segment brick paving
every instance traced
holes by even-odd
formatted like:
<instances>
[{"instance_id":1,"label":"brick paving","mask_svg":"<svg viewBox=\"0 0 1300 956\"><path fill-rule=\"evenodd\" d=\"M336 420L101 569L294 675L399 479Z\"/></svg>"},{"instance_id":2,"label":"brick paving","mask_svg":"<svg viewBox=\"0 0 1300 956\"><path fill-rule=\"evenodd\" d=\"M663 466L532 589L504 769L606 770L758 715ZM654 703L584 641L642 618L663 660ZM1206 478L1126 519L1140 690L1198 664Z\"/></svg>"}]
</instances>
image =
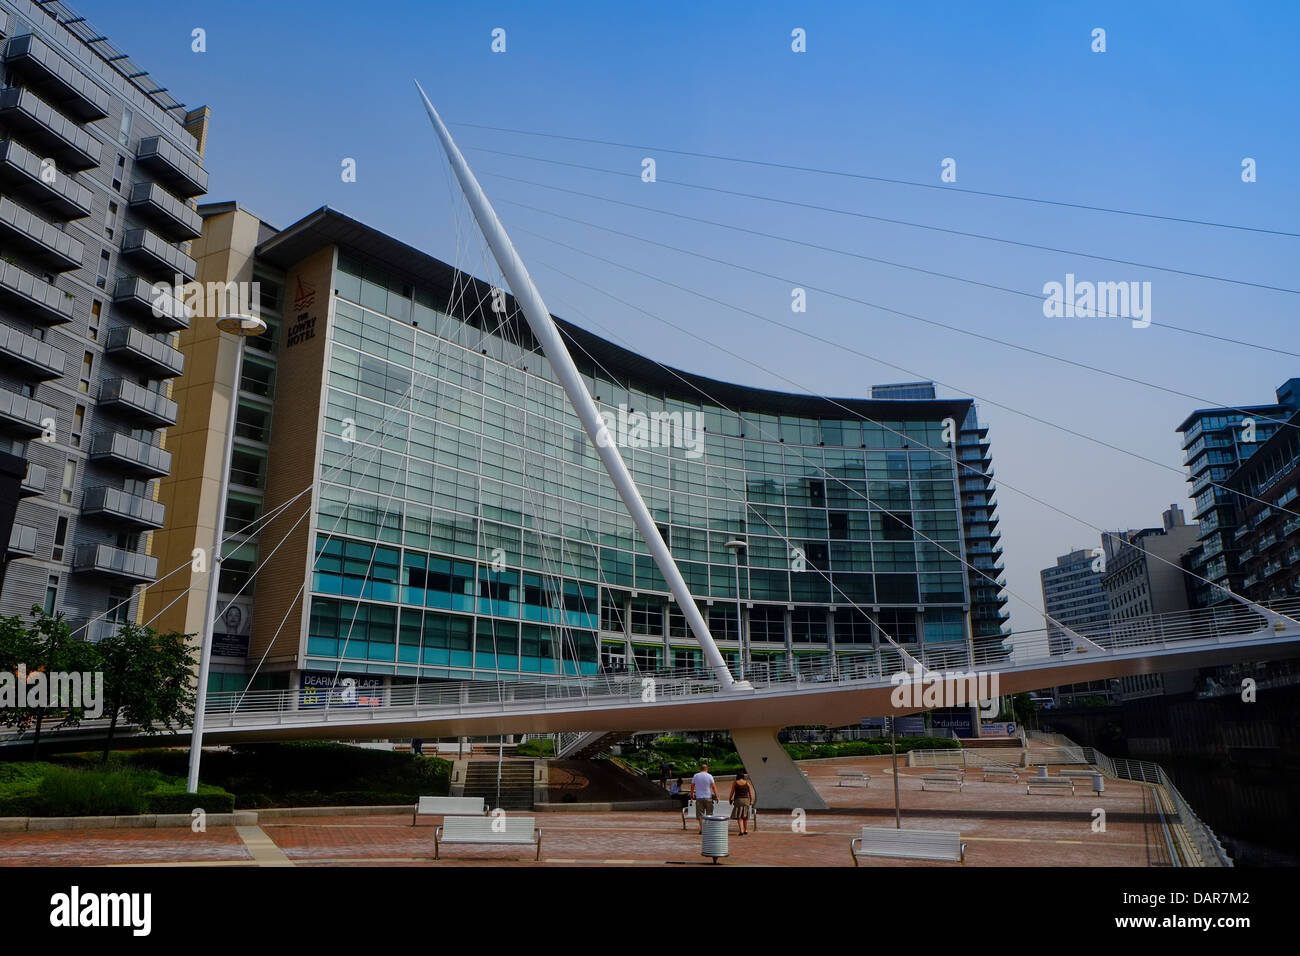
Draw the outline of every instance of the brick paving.
<instances>
[{"instance_id":1,"label":"brick paving","mask_svg":"<svg viewBox=\"0 0 1300 956\"><path fill-rule=\"evenodd\" d=\"M1161 834L1144 802L1144 787L1134 782L1108 780L1101 798L1080 786L1076 795L1025 795L1023 783L983 782L979 770L969 770L963 793L920 791L921 768L906 768L900 760L900 793L904 827L958 830L967 844L967 866L1149 866L1162 860ZM763 812L759 793L759 830L741 839L732 827L725 865L786 866L852 866L848 843L862 825L893 825L893 784L889 758L848 758L831 763L805 765L811 780L831 809L806 815L804 832L795 832L793 815L784 811ZM259 825L292 865L536 866L531 847L444 846L442 860L434 862L432 826L413 828L407 815L301 817ZM142 864L259 865L234 827L214 827L202 835L185 828L146 830L94 830L0 833L0 866ZM711 865L700 853L700 838L693 821L683 832L679 813L672 811L535 814L543 833L543 865ZM838 786L837 769L867 769L872 775L870 787ZM873 858L861 860L861 866L940 866L952 864ZM1094 832L1094 808L1106 810L1106 832Z\"/></svg>"}]
</instances>

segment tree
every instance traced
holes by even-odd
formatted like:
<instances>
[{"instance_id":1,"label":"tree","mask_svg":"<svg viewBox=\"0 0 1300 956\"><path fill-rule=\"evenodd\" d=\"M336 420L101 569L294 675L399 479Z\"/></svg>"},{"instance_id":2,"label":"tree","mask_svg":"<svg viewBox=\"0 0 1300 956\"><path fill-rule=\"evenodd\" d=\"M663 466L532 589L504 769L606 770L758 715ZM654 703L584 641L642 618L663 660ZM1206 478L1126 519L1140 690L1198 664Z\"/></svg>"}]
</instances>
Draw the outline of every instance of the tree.
<instances>
[{"instance_id":1,"label":"tree","mask_svg":"<svg viewBox=\"0 0 1300 956\"><path fill-rule=\"evenodd\" d=\"M56 674L83 674L88 677L101 670L101 657L95 645L74 638L62 614L53 617L37 604L33 609L34 621L29 624L16 617L0 620L0 666L13 672L20 664L25 665L30 684L34 675L43 671L47 692L40 707L29 700L7 711L5 722L22 731L34 727L31 760L38 760L41 731L47 718L62 715L56 727L75 726L83 719L85 712L84 702L76 706L54 699L52 678ZM89 693L92 688L83 687L83 693Z\"/></svg>"},{"instance_id":2,"label":"tree","mask_svg":"<svg viewBox=\"0 0 1300 956\"><path fill-rule=\"evenodd\" d=\"M105 675L105 693L110 724L103 751L103 760L107 762L111 743L119 718L137 726L143 733L150 734L183 726L191 719L196 697L193 679L196 660L187 635L174 632L159 634L151 627L126 624L116 633L100 641L98 645Z\"/></svg>"}]
</instances>

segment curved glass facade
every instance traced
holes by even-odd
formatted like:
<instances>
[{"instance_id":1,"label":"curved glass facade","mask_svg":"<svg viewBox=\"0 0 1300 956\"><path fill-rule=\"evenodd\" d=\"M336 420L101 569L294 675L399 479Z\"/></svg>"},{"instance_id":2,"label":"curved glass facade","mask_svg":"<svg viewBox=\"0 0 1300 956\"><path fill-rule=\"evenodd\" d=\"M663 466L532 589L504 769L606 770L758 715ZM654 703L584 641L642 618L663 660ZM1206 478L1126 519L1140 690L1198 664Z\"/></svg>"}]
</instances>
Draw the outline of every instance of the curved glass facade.
<instances>
[{"instance_id":1,"label":"curved glass facade","mask_svg":"<svg viewBox=\"0 0 1300 956\"><path fill-rule=\"evenodd\" d=\"M701 653L547 363L523 329L501 332L488 307L454 318L420 285L371 269L341 250L333 276L315 535L304 667L435 679L594 672L600 667L652 669L700 665ZM945 438L945 419L963 420L967 401L823 401L677 375L583 333L571 350L641 491L725 655L734 660L738 648L737 593L754 660L771 662L873 648L882 630L900 642L966 641L969 600L956 465ZM739 537L748 544L735 559L725 543Z\"/></svg>"}]
</instances>

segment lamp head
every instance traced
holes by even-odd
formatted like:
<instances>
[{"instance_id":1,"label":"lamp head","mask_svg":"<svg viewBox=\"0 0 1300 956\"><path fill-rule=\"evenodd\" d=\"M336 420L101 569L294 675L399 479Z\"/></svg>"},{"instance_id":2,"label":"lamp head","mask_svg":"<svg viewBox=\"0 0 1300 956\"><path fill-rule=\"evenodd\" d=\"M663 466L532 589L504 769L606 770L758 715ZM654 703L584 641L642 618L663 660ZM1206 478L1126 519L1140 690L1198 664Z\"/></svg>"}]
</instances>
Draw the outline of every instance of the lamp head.
<instances>
[{"instance_id":1,"label":"lamp head","mask_svg":"<svg viewBox=\"0 0 1300 956\"><path fill-rule=\"evenodd\" d=\"M216 326L220 331L241 336L257 336L265 333L267 329L266 322L258 316L239 314L222 315L216 319Z\"/></svg>"}]
</instances>

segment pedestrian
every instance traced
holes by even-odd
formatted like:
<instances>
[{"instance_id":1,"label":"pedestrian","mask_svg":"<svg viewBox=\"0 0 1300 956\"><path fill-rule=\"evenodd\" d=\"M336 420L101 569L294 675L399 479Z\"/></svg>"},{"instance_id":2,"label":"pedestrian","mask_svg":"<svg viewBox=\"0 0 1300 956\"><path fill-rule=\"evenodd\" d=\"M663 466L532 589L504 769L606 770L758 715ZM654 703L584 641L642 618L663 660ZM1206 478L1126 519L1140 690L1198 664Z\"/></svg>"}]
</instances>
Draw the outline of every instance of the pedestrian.
<instances>
[{"instance_id":1,"label":"pedestrian","mask_svg":"<svg viewBox=\"0 0 1300 956\"><path fill-rule=\"evenodd\" d=\"M737 774L730 793L730 799L733 809L733 814L738 818L739 836L747 835L750 807L756 804L756 789L742 769Z\"/></svg>"},{"instance_id":2,"label":"pedestrian","mask_svg":"<svg viewBox=\"0 0 1300 956\"><path fill-rule=\"evenodd\" d=\"M685 807L688 796L684 788L684 783L683 779L680 775L671 784L669 790L670 797L678 803L679 807Z\"/></svg>"},{"instance_id":3,"label":"pedestrian","mask_svg":"<svg viewBox=\"0 0 1300 956\"><path fill-rule=\"evenodd\" d=\"M668 784L669 768L667 763L662 760L659 766L660 776L660 786L666 789Z\"/></svg>"},{"instance_id":4,"label":"pedestrian","mask_svg":"<svg viewBox=\"0 0 1300 956\"><path fill-rule=\"evenodd\" d=\"M411 746L411 750L414 755L423 755L423 739L417 738L412 740Z\"/></svg>"},{"instance_id":5,"label":"pedestrian","mask_svg":"<svg viewBox=\"0 0 1300 956\"><path fill-rule=\"evenodd\" d=\"M708 766L707 762L702 762L700 771L693 776L692 783L692 791L696 805L696 814L702 834L702 817L712 814L717 796L717 786L714 778L708 771Z\"/></svg>"}]
</instances>

